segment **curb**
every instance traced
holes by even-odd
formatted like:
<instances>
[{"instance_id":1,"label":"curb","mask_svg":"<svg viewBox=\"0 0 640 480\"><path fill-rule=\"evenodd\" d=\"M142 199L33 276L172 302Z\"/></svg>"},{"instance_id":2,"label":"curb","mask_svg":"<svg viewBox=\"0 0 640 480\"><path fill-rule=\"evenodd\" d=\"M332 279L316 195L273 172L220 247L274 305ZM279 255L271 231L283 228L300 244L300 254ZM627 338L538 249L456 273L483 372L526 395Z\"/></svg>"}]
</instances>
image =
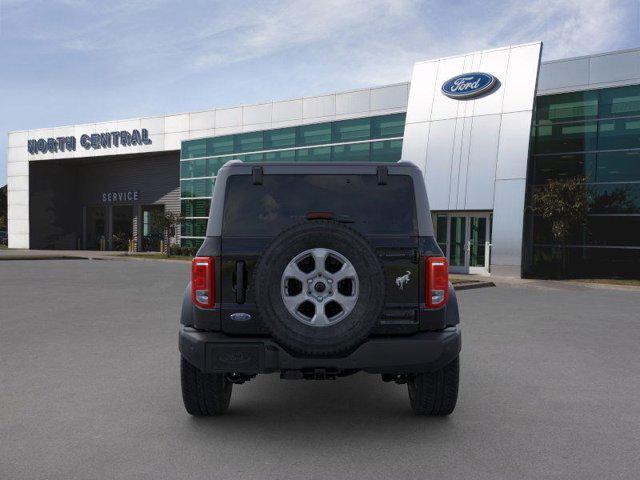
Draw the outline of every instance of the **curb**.
<instances>
[{"instance_id":1,"label":"curb","mask_svg":"<svg viewBox=\"0 0 640 480\"><path fill-rule=\"evenodd\" d=\"M563 281L553 280L554 282L572 285L576 285L585 287L590 288L608 290L631 291L640 291L640 285L630 285L620 284L601 282L584 282L577 280L567 280Z\"/></svg>"},{"instance_id":2,"label":"curb","mask_svg":"<svg viewBox=\"0 0 640 480\"><path fill-rule=\"evenodd\" d=\"M125 255L86 256L74 255L13 255L11 256L0 256L0 261L20 261L31 260L35 261L50 260L85 260L108 261L113 260L138 261L136 260L147 261L157 261L173 263L189 263L189 260L167 258L167 259L132 257Z\"/></svg>"},{"instance_id":3,"label":"curb","mask_svg":"<svg viewBox=\"0 0 640 480\"><path fill-rule=\"evenodd\" d=\"M0 261L10 261L37 260L83 260L98 259L93 257L81 256L49 256L27 255L17 255L15 256L0 256Z\"/></svg>"},{"instance_id":4,"label":"curb","mask_svg":"<svg viewBox=\"0 0 640 480\"><path fill-rule=\"evenodd\" d=\"M462 290L467 290L483 288L491 287L495 287L495 283L490 281L478 281L474 282L454 284L453 286L455 291Z\"/></svg>"},{"instance_id":5,"label":"curb","mask_svg":"<svg viewBox=\"0 0 640 480\"><path fill-rule=\"evenodd\" d=\"M115 256L108 258L115 260L125 260L138 261L136 260L145 261L154 261L174 263L191 263L190 260L183 259L163 258L152 258L136 257L125 255L120 256Z\"/></svg>"}]
</instances>

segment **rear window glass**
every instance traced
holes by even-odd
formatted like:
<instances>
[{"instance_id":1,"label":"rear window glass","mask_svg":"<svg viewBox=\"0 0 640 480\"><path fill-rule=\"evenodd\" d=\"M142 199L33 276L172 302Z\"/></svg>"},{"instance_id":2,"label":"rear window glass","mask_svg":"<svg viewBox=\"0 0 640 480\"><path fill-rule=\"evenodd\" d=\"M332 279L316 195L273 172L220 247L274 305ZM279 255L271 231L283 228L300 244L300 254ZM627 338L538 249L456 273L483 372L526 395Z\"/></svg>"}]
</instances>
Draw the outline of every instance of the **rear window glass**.
<instances>
[{"instance_id":1,"label":"rear window glass","mask_svg":"<svg viewBox=\"0 0 640 480\"><path fill-rule=\"evenodd\" d=\"M364 234L417 235L417 225L412 178L406 175L389 175L387 185L378 185L377 175L264 175L262 185L253 185L251 175L233 175L228 179L223 220L223 235L273 236L296 223L304 221L308 212L332 212L338 220L342 221Z\"/></svg>"}]
</instances>

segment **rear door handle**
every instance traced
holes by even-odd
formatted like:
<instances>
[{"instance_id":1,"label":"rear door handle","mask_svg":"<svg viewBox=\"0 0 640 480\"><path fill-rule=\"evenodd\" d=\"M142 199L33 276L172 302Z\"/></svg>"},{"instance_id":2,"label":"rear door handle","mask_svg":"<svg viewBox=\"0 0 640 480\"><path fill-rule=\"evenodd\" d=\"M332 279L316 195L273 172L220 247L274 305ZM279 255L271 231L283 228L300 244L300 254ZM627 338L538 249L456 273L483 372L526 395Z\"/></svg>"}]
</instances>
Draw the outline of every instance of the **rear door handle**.
<instances>
[{"instance_id":1,"label":"rear door handle","mask_svg":"<svg viewBox=\"0 0 640 480\"><path fill-rule=\"evenodd\" d=\"M245 261L237 261L236 264L236 284L235 289L236 299L236 303L241 304L245 303L246 295L246 276Z\"/></svg>"}]
</instances>

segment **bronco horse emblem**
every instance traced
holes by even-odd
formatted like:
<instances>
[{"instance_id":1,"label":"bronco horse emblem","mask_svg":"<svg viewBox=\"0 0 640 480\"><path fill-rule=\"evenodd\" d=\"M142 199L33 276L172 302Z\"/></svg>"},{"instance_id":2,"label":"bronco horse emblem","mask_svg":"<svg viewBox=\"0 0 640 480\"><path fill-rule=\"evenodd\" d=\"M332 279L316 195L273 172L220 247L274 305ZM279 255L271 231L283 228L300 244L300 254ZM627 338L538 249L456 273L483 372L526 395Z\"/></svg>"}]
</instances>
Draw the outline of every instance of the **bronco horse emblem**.
<instances>
[{"instance_id":1,"label":"bronco horse emblem","mask_svg":"<svg viewBox=\"0 0 640 480\"><path fill-rule=\"evenodd\" d=\"M400 290L403 290L404 287L408 282L409 284L411 272L406 270L406 274L401 276L397 277L395 281Z\"/></svg>"}]
</instances>

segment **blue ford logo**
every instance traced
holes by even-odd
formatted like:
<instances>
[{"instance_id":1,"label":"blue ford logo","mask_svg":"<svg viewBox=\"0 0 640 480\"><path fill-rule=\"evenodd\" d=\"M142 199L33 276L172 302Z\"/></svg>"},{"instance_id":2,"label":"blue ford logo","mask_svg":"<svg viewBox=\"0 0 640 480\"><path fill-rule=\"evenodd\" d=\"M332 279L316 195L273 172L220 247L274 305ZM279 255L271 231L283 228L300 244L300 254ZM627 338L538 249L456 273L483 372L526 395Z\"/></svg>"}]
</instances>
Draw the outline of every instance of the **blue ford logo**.
<instances>
[{"instance_id":1,"label":"blue ford logo","mask_svg":"<svg viewBox=\"0 0 640 480\"><path fill-rule=\"evenodd\" d=\"M456 76L446 81L441 88L443 94L451 98L458 99L465 99L475 97L491 91L497 83L497 79L493 75L479 72L474 72Z\"/></svg>"},{"instance_id":2,"label":"blue ford logo","mask_svg":"<svg viewBox=\"0 0 640 480\"><path fill-rule=\"evenodd\" d=\"M252 318L250 314L242 312L237 312L230 315L231 320L243 322L244 321L248 321Z\"/></svg>"}]
</instances>

